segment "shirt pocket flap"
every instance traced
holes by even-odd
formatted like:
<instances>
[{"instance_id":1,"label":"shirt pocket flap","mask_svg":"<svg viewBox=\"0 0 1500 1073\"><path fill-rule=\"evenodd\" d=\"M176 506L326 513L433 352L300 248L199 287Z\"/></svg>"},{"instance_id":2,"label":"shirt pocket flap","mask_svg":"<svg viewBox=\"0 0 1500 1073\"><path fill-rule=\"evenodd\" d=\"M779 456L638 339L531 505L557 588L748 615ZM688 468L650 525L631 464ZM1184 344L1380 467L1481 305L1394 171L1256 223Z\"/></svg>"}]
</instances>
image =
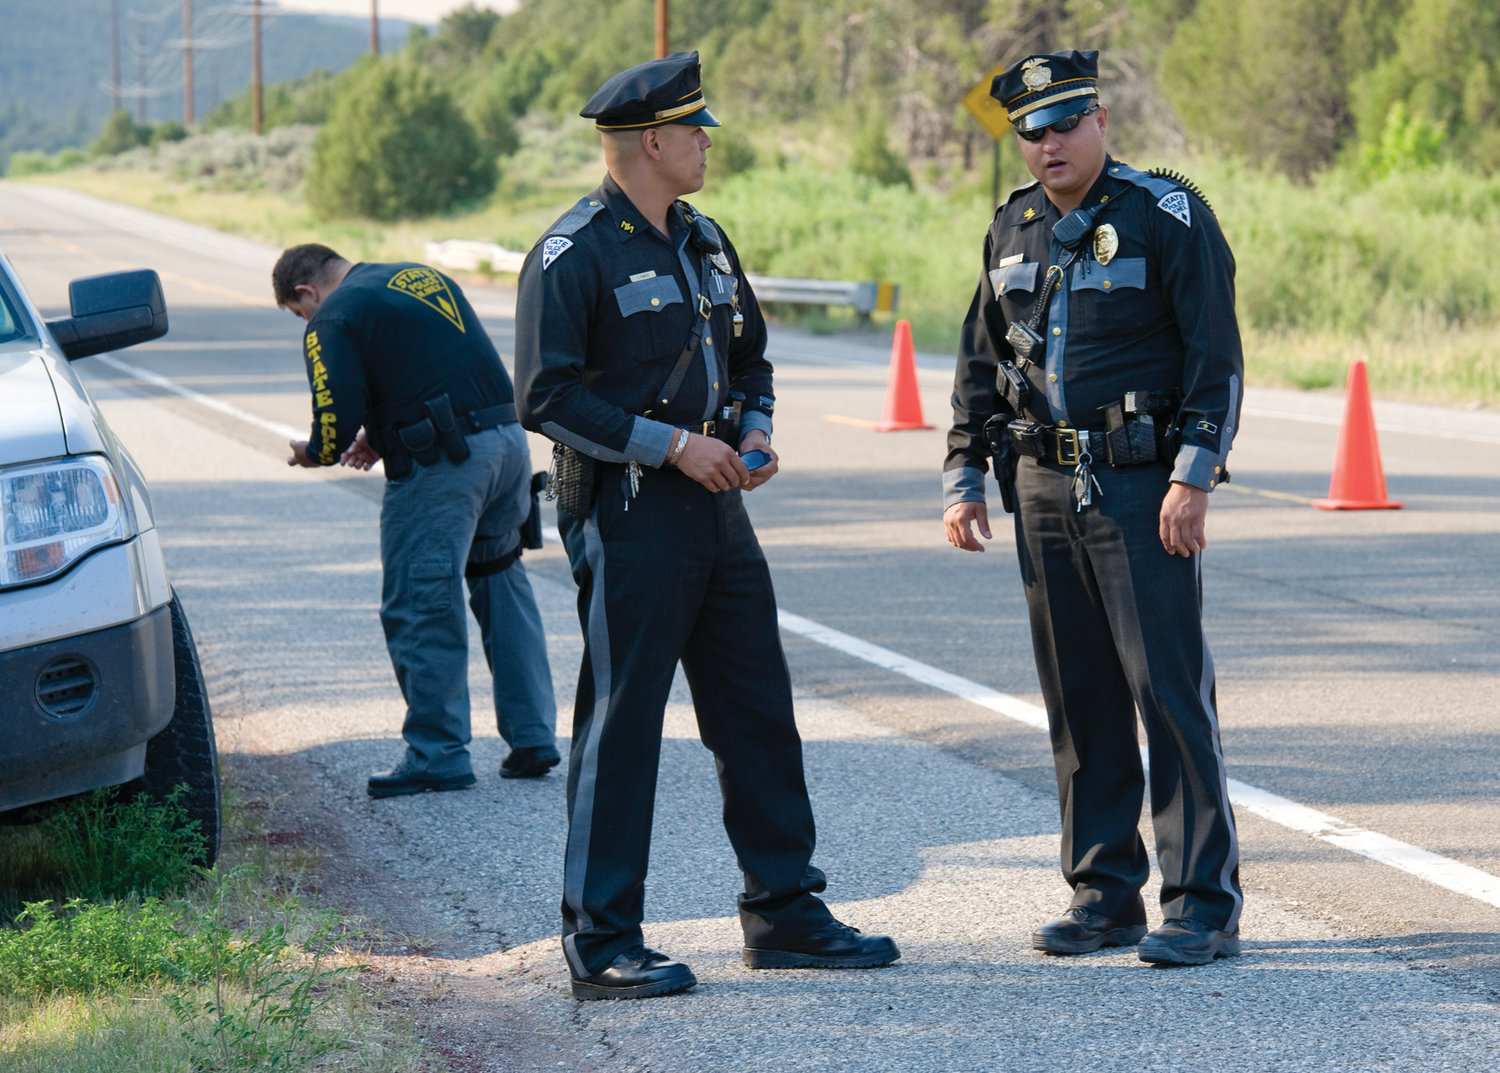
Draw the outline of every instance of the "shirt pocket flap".
<instances>
[{"instance_id":1,"label":"shirt pocket flap","mask_svg":"<svg viewBox=\"0 0 1500 1073\"><path fill-rule=\"evenodd\" d=\"M614 291L622 318L643 311L659 311L668 305L683 301L681 289L673 276L654 276L646 279L634 281L618 287Z\"/></svg>"},{"instance_id":2,"label":"shirt pocket flap","mask_svg":"<svg viewBox=\"0 0 1500 1073\"><path fill-rule=\"evenodd\" d=\"M1100 265L1095 262L1087 264L1087 272L1083 271L1084 265L1075 266L1071 286L1073 290L1093 289L1107 292L1121 288L1145 289L1146 283L1146 262L1144 258L1116 258L1107 265Z\"/></svg>"},{"instance_id":3,"label":"shirt pocket flap","mask_svg":"<svg viewBox=\"0 0 1500 1073\"><path fill-rule=\"evenodd\" d=\"M728 304L734 299L736 284L736 278L719 272L711 272L710 277L710 295L712 303L716 305Z\"/></svg>"},{"instance_id":4,"label":"shirt pocket flap","mask_svg":"<svg viewBox=\"0 0 1500 1073\"><path fill-rule=\"evenodd\" d=\"M1036 290L1038 276L1041 266L1036 262L1020 262L991 269L989 275L994 292L998 297L1013 291L1032 292Z\"/></svg>"}]
</instances>

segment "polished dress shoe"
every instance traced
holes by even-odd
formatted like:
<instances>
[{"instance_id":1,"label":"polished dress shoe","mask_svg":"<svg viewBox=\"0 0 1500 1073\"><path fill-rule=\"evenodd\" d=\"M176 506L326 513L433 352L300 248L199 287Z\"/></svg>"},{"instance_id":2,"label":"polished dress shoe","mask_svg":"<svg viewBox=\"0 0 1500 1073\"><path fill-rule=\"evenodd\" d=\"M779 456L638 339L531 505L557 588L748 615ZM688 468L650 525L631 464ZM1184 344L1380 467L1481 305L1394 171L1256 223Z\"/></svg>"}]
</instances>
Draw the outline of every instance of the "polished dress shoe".
<instances>
[{"instance_id":1,"label":"polished dress shoe","mask_svg":"<svg viewBox=\"0 0 1500 1073\"><path fill-rule=\"evenodd\" d=\"M1060 917L1034 930L1032 934L1033 948L1044 953L1061 955L1091 952L1107 946L1128 946L1139 942L1147 932L1145 924L1131 924L1103 915L1083 906L1073 906Z\"/></svg>"},{"instance_id":2,"label":"polished dress shoe","mask_svg":"<svg viewBox=\"0 0 1500 1073\"><path fill-rule=\"evenodd\" d=\"M440 777L413 770L403 762L391 771L371 775L367 782L367 793L374 798L384 798L430 792L439 792L463 789L475 785L476 779L472 772Z\"/></svg>"},{"instance_id":3,"label":"polished dress shoe","mask_svg":"<svg viewBox=\"0 0 1500 1073\"><path fill-rule=\"evenodd\" d=\"M1138 949L1138 957L1145 962L1161 964L1191 965L1208 964L1216 958L1237 956L1241 952L1238 931L1221 931L1189 918L1171 918L1141 940Z\"/></svg>"},{"instance_id":4,"label":"polished dress shoe","mask_svg":"<svg viewBox=\"0 0 1500 1073\"><path fill-rule=\"evenodd\" d=\"M859 930L834 919L814 931L794 940L770 939L776 948L744 947L742 954L744 964L751 969L804 968L868 968L886 965L898 959L900 952L891 938L883 935L862 935Z\"/></svg>"},{"instance_id":5,"label":"polished dress shoe","mask_svg":"<svg viewBox=\"0 0 1500 1073\"><path fill-rule=\"evenodd\" d=\"M670 994L686 990L695 986L697 980L688 967L644 946L638 946L621 954L601 970L587 977L573 977L571 984L573 998L580 1000L619 999L637 999Z\"/></svg>"},{"instance_id":6,"label":"polished dress shoe","mask_svg":"<svg viewBox=\"0 0 1500 1073\"><path fill-rule=\"evenodd\" d=\"M537 777L543 775L560 762L560 754L553 745L524 747L511 750L502 762L500 768L500 777L509 779Z\"/></svg>"}]
</instances>

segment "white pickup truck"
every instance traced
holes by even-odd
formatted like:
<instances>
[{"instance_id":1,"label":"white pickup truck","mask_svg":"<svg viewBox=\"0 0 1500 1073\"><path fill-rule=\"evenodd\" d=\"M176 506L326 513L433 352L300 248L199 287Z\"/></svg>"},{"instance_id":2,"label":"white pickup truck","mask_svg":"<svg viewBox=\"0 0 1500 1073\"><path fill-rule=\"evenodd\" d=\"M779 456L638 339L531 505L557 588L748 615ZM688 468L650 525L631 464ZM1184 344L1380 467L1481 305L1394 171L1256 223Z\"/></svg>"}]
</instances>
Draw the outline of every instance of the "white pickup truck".
<instances>
[{"instance_id":1,"label":"white pickup truck","mask_svg":"<svg viewBox=\"0 0 1500 1073\"><path fill-rule=\"evenodd\" d=\"M73 281L69 289L71 317L45 322L25 293L9 262L0 253L0 815L105 786L137 787L161 798L186 783L181 803L204 835L206 864L217 856L220 821L217 757L207 694L187 619L170 585L145 480L70 366L72 360L158 338L167 331L167 313L159 278L153 270L117 272Z\"/></svg>"}]
</instances>

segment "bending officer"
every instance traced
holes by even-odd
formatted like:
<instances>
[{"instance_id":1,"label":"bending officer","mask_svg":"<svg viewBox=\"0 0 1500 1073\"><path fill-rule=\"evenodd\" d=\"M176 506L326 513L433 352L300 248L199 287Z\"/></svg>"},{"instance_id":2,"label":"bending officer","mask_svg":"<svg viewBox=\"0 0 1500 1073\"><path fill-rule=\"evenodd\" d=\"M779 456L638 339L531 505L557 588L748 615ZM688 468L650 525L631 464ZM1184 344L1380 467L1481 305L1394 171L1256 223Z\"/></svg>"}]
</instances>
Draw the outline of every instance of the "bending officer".
<instances>
[{"instance_id":1,"label":"bending officer","mask_svg":"<svg viewBox=\"0 0 1500 1073\"><path fill-rule=\"evenodd\" d=\"M402 730L406 752L391 771L370 776L367 788L373 798L460 789L476 783L468 748L471 736L465 582L490 669L499 731L511 748L499 773L508 778L540 776L561 761L555 743L556 707L540 617L520 556L521 528L531 513L531 467L526 434L516 420L513 384L481 323L457 284L434 269L418 264L351 263L326 246L311 244L286 249L272 271L275 301L307 322L303 345L313 400L312 439L292 442L288 465L315 467L341 463L367 469L383 457L386 479L380 525L383 590L380 615L394 669L407 707Z\"/></svg>"}]
</instances>

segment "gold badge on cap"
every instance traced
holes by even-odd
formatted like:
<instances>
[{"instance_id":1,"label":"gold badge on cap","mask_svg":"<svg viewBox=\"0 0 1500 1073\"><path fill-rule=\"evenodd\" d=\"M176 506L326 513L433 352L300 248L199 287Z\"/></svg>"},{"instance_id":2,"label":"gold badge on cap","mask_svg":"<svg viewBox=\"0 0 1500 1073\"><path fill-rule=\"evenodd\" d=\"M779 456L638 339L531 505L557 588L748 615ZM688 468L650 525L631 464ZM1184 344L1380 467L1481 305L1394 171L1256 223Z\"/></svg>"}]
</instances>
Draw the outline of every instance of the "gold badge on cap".
<instances>
[{"instance_id":1,"label":"gold badge on cap","mask_svg":"<svg viewBox=\"0 0 1500 1073\"><path fill-rule=\"evenodd\" d=\"M1095 232L1093 246L1095 257L1100 265L1107 265L1113 258L1119 249L1119 240L1117 232L1112 225L1106 223L1097 228Z\"/></svg>"},{"instance_id":2,"label":"gold badge on cap","mask_svg":"<svg viewBox=\"0 0 1500 1073\"><path fill-rule=\"evenodd\" d=\"M1022 65L1022 80L1027 89L1033 92L1039 91L1049 85L1052 79L1052 73L1043 58L1037 57L1025 61Z\"/></svg>"}]
</instances>

